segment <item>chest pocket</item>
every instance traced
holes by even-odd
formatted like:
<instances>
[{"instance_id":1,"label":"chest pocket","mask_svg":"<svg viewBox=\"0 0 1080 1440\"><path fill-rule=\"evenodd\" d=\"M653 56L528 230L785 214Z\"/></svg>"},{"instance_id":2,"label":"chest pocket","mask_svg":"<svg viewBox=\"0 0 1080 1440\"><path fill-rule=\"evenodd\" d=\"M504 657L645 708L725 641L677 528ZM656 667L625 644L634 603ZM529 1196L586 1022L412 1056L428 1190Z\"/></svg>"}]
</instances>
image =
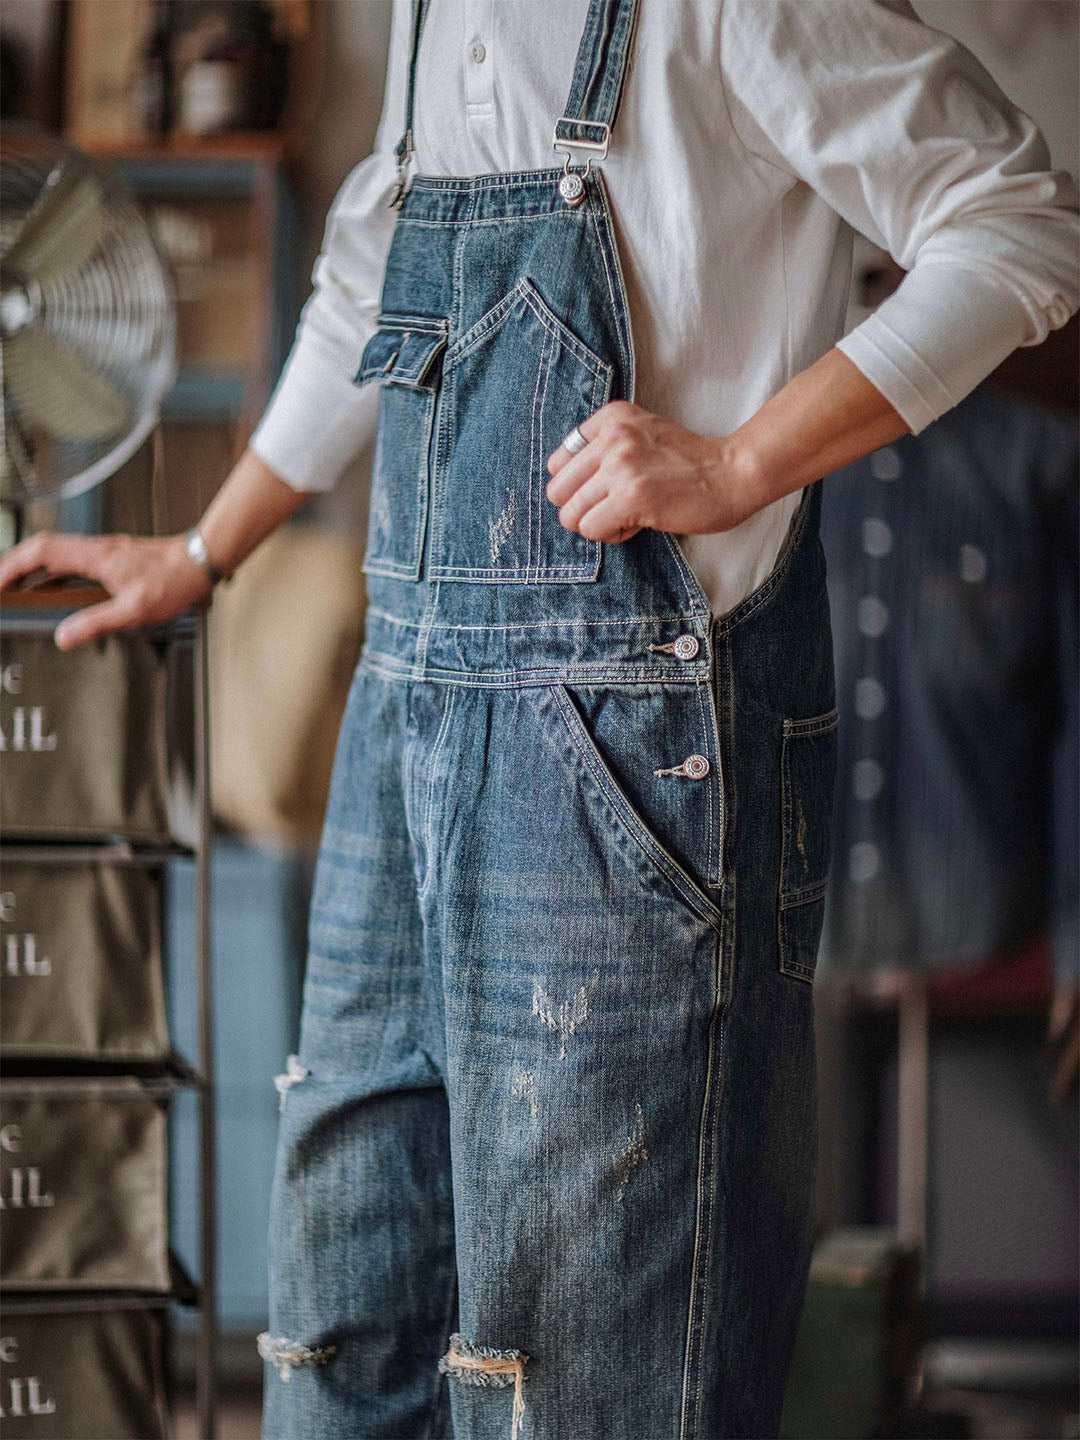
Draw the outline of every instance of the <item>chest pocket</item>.
<instances>
[{"instance_id":1,"label":"chest pocket","mask_svg":"<svg viewBox=\"0 0 1080 1440\"><path fill-rule=\"evenodd\" d=\"M355 380L357 384L380 381L379 421L373 472L367 548L364 566L366 573L404 579L419 579L429 491L429 460L437 395L441 379L440 359L447 343L448 322L439 318L384 314L379 319L379 328L366 347Z\"/></svg>"},{"instance_id":2,"label":"chest pocket","mask_svg":"<svg viewBox=\"0 0 1080 1440\"><path fill-rule=\"evenodd\" d=\"M586 582L598 578L602 546L560 526L557 508L546 498L547 459L569 431L609 400L614 371L562 323L527 276L446 351L444 370L445 387L437 440L430 576L444 580L489 583Z\"/></svg>"}]
</instances>

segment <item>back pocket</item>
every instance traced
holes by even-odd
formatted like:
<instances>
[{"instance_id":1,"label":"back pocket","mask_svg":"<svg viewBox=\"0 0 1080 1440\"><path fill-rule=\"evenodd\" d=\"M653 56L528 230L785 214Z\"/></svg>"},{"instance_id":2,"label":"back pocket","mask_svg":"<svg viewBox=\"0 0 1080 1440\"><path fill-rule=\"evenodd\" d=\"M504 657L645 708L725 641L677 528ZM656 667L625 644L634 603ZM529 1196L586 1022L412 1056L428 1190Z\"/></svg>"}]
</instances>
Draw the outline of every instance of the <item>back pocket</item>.
<instances>
[{"instance_id":1,"label":"back pocket","mask_svg":"<svg viewBox=\"0 0 1080 1440\"><path fill-rule=\"evenodd\" d=\"M557 508L546 498L547 459L570 430L606 403L612 390L613 370L562 323L526 276L446 352L444 417L440 424L430 576L438 579L495 583L583 582L597 579L602 546L560 526Z\"/></svg>"},{"instance_id":2,"label":"back pocket","mask_svg":"<svg viewBox=\"0 0 1080 1440\"><path fill-rule=\"evenodd\" d=\"M838 713L835 707L827 713L804 720L783 720L781 768L782 808L782 842L778 906L779 969L784 973L813 982L823 920L831 847L832 816L836 762Z\"/></svg>"},{"instance_id":3,"label":"back pocket","mask_svg":"<svg viewBox=\"0 0 1080 1440\"><path fill-rule=\"evenodd\" d=\"M365 348L355 382L361 384L376 380L381 384L378 427L369 516L368 541L364 565L365 573L407 579L419 579L429 490L429 457L436 398L441 378L440 357L447 343L448 322L439 318L398 315L380 315L378 329Z\"/></svg>"}]
</instances>

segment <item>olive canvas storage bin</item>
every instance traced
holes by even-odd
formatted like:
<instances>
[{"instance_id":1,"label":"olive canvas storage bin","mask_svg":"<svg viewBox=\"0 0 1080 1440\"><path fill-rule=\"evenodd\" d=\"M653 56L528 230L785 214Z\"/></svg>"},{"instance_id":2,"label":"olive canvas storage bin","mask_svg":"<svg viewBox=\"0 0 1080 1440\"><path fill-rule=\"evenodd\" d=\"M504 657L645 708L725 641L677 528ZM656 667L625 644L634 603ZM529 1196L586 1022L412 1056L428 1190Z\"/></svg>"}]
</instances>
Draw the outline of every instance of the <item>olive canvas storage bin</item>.
<instances>
[{"instance_id":1,"label":"olive canvas storage bin","mask_svg":"<svg viewBox=\"0 0 1080 1440\"><path fill-rule=\"evenodd\" d=\"M0 644L0 752L4 778L0 791L0 827L6 839L27 838L91 839L114 834L153 843L170 839L168 738L165 732L169 647L141 633L110 636L95 644L69 652L58 651L52 637L55 617L47 627L5 618Z\"/></svg>"},{"instance_id":2,"label":"olive canvas storage bin","mask_svg":"<svg viewBox=\"0 0 1080 1440\"><path fill-rule=\"evenodd\" d=\"M162 967L162 869L110 860L37 861L23 850L0 857L0 1054L15 1057L55 1057L104 1062L161 1062L169 1052Z\"/></svg>"},{"instance_id":3,"label":"olive canvas storage bin","mask_svg":"<svg viewBox=\"0 0 1080 1440\"><path fill-rule=\"evenodd\" d=\"M166 1199L167 1176L165 1103L171 1091L169 1084L122 1077L94 1081L74 1078L4 1079L0 1087L0 1284L6 1289L118 1289L165 1292L169 1287Z\"/></svg>"},{"instance_id":4,"label":"olive canvas storage bin","mask_svg":"<svg viewBox=\"0 0 1080 1440\"><path fill-rule=\"evenodd\" d=\"M5 1310L0 1325L0 1430L5 1440L165 1440L169 1433L164 1360L164 1316L160 1311L145 1309L64 1309L62 1297L56 1297L56 1309L46 1309L38 1303L27 1313L16 1306Z\"/></svg>"}]
</instances>

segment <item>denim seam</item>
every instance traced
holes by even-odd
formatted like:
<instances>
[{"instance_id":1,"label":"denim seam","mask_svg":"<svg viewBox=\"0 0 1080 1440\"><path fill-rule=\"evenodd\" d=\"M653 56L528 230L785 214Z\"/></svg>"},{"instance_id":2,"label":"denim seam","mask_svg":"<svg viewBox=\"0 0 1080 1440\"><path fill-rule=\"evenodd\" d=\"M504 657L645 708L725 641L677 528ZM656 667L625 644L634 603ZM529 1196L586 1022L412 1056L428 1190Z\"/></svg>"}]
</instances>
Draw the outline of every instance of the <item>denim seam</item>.
<instances>
[{"instance_id":1,"label":"denim seam","mask_svg":"<svg viewBox=\"0 0 1080 1440\"><path fill-rule=\"evenodd\" d=\"M763 583L728 614L718 619L721 631L725 635L741 624L771 599L785 577L795 554L805 526L812 486L808 486L775 568Z\"/></svg>"},{"instance_id":2,"label":"denim seam","mask_svg":"<svg viewBox=\"0 0 1080 1440\"><path fill-rule=\"evenodd\" d=\"M436 630L471 632L519 631L530 630L556 630L568 628L633 627L649 624L686 625L687 615L642 615L625 617L614 620L583 620L579 618L564 621L556 619L510 625L482 625L436 622L429 628ZM419 628L420 622L402 617L373 605L368 607L366 613L404 627Z\"/></svg>"},{"instance_id":3,"label":"denim seam","mask_svg":"<svg viewBox=\"0 0 1080 1440\"><path fill-rule=\"evenodd\" d=\"M670 532L659 532L670 549L690 605L689 614L694 618L710 614L705 594L687 562L681 548Z\"/></svg>"},{"instance_id":4,"label":"denim seam","mask_svg":"<svg viewBox=\"0 0 1080 1440\"><path fill-rule=\"evenodd\" d=\"M459 218L433 220L427 219L403 217L397 223L401 225L417 228L455 228L464 224L474 227L492 227L511 224L515 225L562 219L574 223L580 223L579 217L569 212L563 213L555 211L521 215L484 217L464 222Z\"/></svg>"},{"instance_id":5,"label":"denim seam","mask_svg":"<svg viewBox=\"0 0 1080 1440\"><path fill-rule=\"evenodd\" d=\"M688 687L697 683L693 676L669 676L660 681L654 672L626 667L621 669L548 667L543 669L499 672L448 671L421 661L408 664L387 663L369 654L364 657L364 663L371 672L391 681L426 683L439 683L464 688L501 690L535 688L558 684L581 686L655 687L666 688Z\"/></svg>"},{"instance_id":6,"label":"denim seam","mask_svg":"<svg viewBox=\"0 0 1080 1440\"><path fill-rule=\"evenodd\" d=\"M838 726L838 707L834 706L829 711L817 716L801 720L787 718L783 719L783 733L786 738L802 738L828 732Z\"/></svg>"},{"instance_id":7,"label":"denim seam","mask_svg":"<svg viewBox=\"0 0 1080 1440\"><path fill-rule=\"evenodd\" d=\"M734 762L735 750L736 710L734 676L734 663L730 639L725 639L720 643L722 648L722 667L718 665L718 671L722 672L722 681L724 688L723 742L725 746L725 757L731 756L731 765L726 767L728 791L723 842L724 852L721 874L726 877L729 864L726 853L734 819L738 813L738 778L737 767Z\"/></svg>"},{"instance_id":8,"label":"denim seam","mask_svg":"<svg viewBox=\"0 0 1080 1440\"><path fill-rule=\"evenodd\" d=\"M619 312L619 301L616 296L606 252L606 248L601 237L599 220L594 206L590 205L588 215L588 220L592 227L597 246L603 265L612 311L616 316Z\"/></svg>"},{"instance_id":9,"label":"denim seam","mask_svg":"<svg viewBox=\"0 0 1080 1440\"><path fill-rule=\"evenodd\" d=\"M477 189L544 188L550 185L553 177L556 184L563 170L559 166L537 168L470 177L454 176L415 176L410 187L418 192L456 191L471 192ZM561 209L555 209L552 214L562 214Z\"/></svg>"},{"instance_id":10,"label":"denim seam","mask_svg":"<svg viewBox=\"0 0 1080 1440\"><path fill-rule=\"evenodd\" d=\"M698 1440L702 1391L699 1379L700 1357L709 1278L711 1273L715 1208L713 1201L714 1144L712 1134L720 1080L728 996L732 987L729 956L734 924L735 894L733 881L726 901L725 928L717 942L713 1005L708 1026L705 1085L699 1126L695 1237L691 1268L679 1440Z\"/></svg>"},{"instance_id":11,"label":"denim seam","mask_svg":"<svg viewBox=\"0 0 1080 1440\"><path fill-rule=\"evenodd\" d=\"M595 376L612 368L580 340L546 303L536 287L524 276L517 286L522 299L539 322L553 337L560 344L570 351L579 362Z\"/></svg>"},{"instance_id":12,"label":"denim seam","mask_svg":"<svg viewBox=\"0 0 1080 1440\"><path fill-rule=\"evenodd\" d=\"M579 566L571 565L545 567L533 573L526 570L495 569L491 568L451 566L440 564L430 566L430 577L453 583L464 583L518 585L549 583L588 584L594 582L595 576ZM391 578L412 578L407 576Z\"/></svg>"},{"instance_id":13,"label":"denim seam","mask_svg":"<svg viewBox=\"0 0 1080 1440\"><path fill-rule=\"evenodd\" d=\"M574 748L585 765L607 807L619 822L621 829L638 847L653 867L663 875L691 909L706 923L719 933L722 929L723 913L702 893L678 863L655 838L630 804L623 798L591 747L587 750L578 732L584 729L582 720L561 686L556 684L549 687Z\"/></svg>"},{"instance_id":14,"label":"denim seam","mask_svg":"<svg viewBox=\"0 0 1080 1440\"><path fill-rule=\"evenodd\" d=\"M708 816L706 852L704 870L707 885L712 879L714 831L714 790L720 773L720 760L715 736L710 730L707 719L702 692L703 685L699 682L695 689L702 729L703 747L713 753L713 764L716 769L716 777L708 778L707 793Z\"/></svg>"},{"instance_id":15,"label":"denim seam","mask_svg":"<svg viewBox=\"0 0 1080 1440\"><path fill-rule=\"evenodd\" d=\"M799 888L782 890L779 899L779 908L783 911L819 901L825 895L828 883L826 879Z\"/></svg>"},{"instance_id":16,"label":"denim seam","mask_svg":"<svg viewBox=\"0 0 1080 1440\"><path fill-rule=\"evenodd\" d=\"M448 1388L449 1381L446 1373L436 1366L436 1378L426 1440L436 1440L436 1426L438 1422L442 1399ZM443 1333L449 1335L453 1321L458 1293L458 1284L456 1270L452 1268L451 1281L449 1288L449 1300L446 1308Z\"/></svg>"},{"instance_id":17,"label":"denim seam","mask_svg":"<svg viewBox=\"0 0 1080 1440\"><path fill-rule=\"evenodd\" d=\"M423 900L429 892L435 867L434 858L438 853L434 841L432 825L437 766L449 732L449 724L456 700L455 688L447 686L442 719L429 757L424 816L423 821L426 868L423 881L417 891L418 899Z\"/></svg>"},{"instance_id":18,"label":"denim seam","mask_svg":"<svg viewBox=\"0 0 1080 1440\"><path fill-rule=\"evenodd\" d=\"M598 171L597 176L597 188L605 225L600 225L592 205L589 210L608 280L609 290L614 302L618 298L614 311L620 330L620 341L625 352L623 358L626 371L625 399L633 401L636 390L636 363L630 311L624 275L617 247L608 245L606 237L614 236L614 226L606 183ZM614 281L611 274L612 264L614 269Z\"/></svg>"},{"instance_id":19,"label":"denim seam","mask_svg":"<svg viewBox=\"0 0 1080 1440\"><path fill-rule=\"evenodd\" d=\"M447 349L446 360L446 368L451 368L468 355L492 333L500 327L502 322L519 298L520 282Z\"/></svg>"},{"instance_id":20,"label":"denim seam","mask_svg":"<svg viewBox=\"0 0 1080 1440\"><path fill-rule=\"evenodd\" d=\"M538 522L535 539L535 553L534 557L533 508L536 498L532 492L539 489L539 484L533 484L533 478L538 476L542 458L543 438L542 416L547 397L547 391L551 367L550 353L554 344L553 338L544 326L544 339L534 391L530 438L531 445L528 508L528 525L526 551L526 580L531 579L530 571L535 565L535 575L539 575L541 569L540 556L540 531Z\"/></svg>"}]
</instances>

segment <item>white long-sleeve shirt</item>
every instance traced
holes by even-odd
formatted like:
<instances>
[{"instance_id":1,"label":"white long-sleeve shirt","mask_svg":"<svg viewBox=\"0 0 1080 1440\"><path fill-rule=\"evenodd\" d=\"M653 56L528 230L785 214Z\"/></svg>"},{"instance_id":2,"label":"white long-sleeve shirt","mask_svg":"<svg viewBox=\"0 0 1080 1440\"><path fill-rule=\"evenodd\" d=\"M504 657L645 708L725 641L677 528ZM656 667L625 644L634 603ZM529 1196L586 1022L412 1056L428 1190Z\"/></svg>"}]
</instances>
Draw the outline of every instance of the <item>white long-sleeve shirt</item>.
<instances>
[{"instance_id":1,"label":"white long-sleeve shirt","mask_svg":"<svg viewBox=\"0 0 1080 1440\"><path fill-rule=\"evenodd\" d=\"M849 283L852 227L872 238L910 272L893 297L838 343L916 433L965 396L1017 346L1038 343L1080 306L1076 186L1067 174L1050 171L1046 145L1031 120L1010 104L975 58L953 40L921 23L906 0L642 0L631 70L603 173L610 189L635 341L638 403L703 434L728 434L842 336ZM367 438L375 411L352 381L378 311L383 268L397 212L387 204L397 178L393 149L404 127L409 0L395 0L383 114L373 154L351 171L335 200L291 355L251 444L271 468L297 489L329 489ZM434 176L470 175L561 165L552 148L552 124L564 111L588 0L431 0L420 47L414 132L416 171ZM797 492L770 505L729 533L683 537L682 544L717 615L727 612L770 574L798 504Z\"/></svg>"}]
</instances>

